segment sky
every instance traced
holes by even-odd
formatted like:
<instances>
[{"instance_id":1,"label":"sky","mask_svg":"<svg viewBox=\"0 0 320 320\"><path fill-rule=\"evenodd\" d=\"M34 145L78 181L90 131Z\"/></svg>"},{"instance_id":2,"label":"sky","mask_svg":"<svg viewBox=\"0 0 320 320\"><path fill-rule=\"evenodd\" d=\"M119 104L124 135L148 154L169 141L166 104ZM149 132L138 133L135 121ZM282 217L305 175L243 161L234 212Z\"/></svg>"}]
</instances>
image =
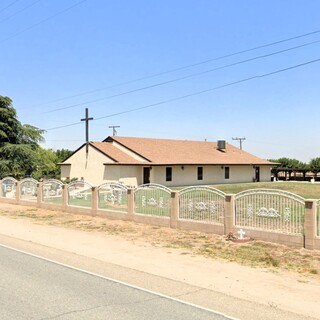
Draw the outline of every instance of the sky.
<instances>
[{"instance_id":1,"label":"sky","mask_svg":"<svg viewBox=\"0 0 320 320\"><path fill-rule=\"evenodd\" d=\"M77 150L85 141L85 108L94 119L89 122L89 141L101 141L113 133L111 126L120 126L116 129L119 136L208 141L224 140L239 147L239 141L233 138L245 138L242 144L244 150L264 159L293 158L306 162L320 155L319 99L320 95L320 0L160 0L1 0L0 5L0 95L11 97L20 122L46 130L44 148Z\"/></svg>"}]
</instances>

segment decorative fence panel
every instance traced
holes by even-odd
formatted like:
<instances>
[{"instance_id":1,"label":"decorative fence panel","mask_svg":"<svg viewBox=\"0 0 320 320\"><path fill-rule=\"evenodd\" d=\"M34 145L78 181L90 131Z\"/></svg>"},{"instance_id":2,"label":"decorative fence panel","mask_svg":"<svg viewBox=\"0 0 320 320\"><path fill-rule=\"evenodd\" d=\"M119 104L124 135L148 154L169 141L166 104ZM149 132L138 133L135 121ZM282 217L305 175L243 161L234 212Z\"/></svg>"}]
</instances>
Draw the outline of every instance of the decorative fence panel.
<instances>
[{"instance_id":1,"label":"decorative fence panel","mask_svg":"<svg viewBox=\"0 0 320 320\"><path fill-rule=\"evenodd\" d=\"M224 214L225 194L222 192L220 190L208 187L189 187L184 189L179 192L179 196L180 200L179 205L179 219L186 220L201 222L206 223L212 223L223 224L224 220Z\"/></svg>"},{"instance_id":2,"label":"decorative fence panel","mask_svg":"<svg viewBox=\"0 0 320 320\"><path fill-rule=\"evenodd\" d=\"M15 199L16 197L16 186L17 180L11 177L6 177L1 180L1 192L0 196L6 198Z\"/></svg>"},{"instance_id":3,"label":"decorative fence panel","mask_svg":"<svg viewBox=\"0 0 320 320\"><path fill-rule=\"evenodd\" d=\"M315 203L317 204L316 219L316 236L319 237L320 237L320 200L319 200Z\"/></svg>"},{"instance_id":4,"label":"decorative fence panel","mask_svg":"<svg viewBox=\"0 0 320 320\"><path fill-rule=\"evenodd\" d=\"M20 187L20 199L22 200L36 202L37 200L37 187L38 181L32 178L28 178L21 180Z\"/></svg>"},{"instance_id":5,"label":"decorative fence panel","mask_svg":"<svg viewBox=\"0 0 320 320\"><path fill-rule=\"evenodd\" d=\"M163 186L155 184L144 184L135 189L134 193L135 205L135 213L140 214L155 216L160 216L169 217L171 209L171 190Z\"/></svg>"},{"instance_id":6,"label":"decorative fence panel","mask_svg":"<svg viewBox=\"0 0 320 320\"><path fill-rule=\"evenodd\" d=\"M246 227L269 231L284 233L299 234L303 233L305 208L305 202L303 198L297 195L284 191L269 189L254 189L242 192L235 195L235 225L238 227Z\"/></svg>"},{"instance_id":7,"label":"decorative fence panel","mask_svg":"<svg viewBox=\"0 0 320 320\"><path fill-rule=\"evenodd\" d=\"M87 207L91 208L92 206L92 186L88 183L84 181L74 181L76 182L71 182L68 186L68 205L71 206L84 207L88 208Z\"/></svg>"},{"instance_id":8,"label":"decorative fence panel","mask_svg":"<svg viewBox=\"0 0 320 320\"><path fill-rule=\"evenodd\" d=\"M106 183L98 186L98 208L104 210L109 210L122 212L127 213L128 209L128 198L127 194L128 190L126 186L122 184L118 183Z\"/></svg>"},{"instance_id":9,"label":"decorative fence panel","mask_svg":"<svg viewBox=\"0 0 320 320\"><path fill-rule=\"evenodd\" d=\"M42 185L42 202L46 203L55 204L62 204L62 196L63 190L62 188L63 184L61 181L54 179L48 179L50 180L45 180Z\"/></svg>"}]
</instances>

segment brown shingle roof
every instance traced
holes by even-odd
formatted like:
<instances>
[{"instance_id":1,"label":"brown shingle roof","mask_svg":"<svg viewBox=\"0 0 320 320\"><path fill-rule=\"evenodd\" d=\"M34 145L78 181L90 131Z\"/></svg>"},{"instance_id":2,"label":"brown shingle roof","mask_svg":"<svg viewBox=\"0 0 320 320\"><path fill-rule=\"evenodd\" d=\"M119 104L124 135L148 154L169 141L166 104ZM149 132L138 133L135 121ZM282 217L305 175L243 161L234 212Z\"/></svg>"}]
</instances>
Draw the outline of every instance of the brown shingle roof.
<instances>
[{"instance_id":1,"label":"brown shingle roof","mask_svg":"<svg viewBox=\"0 0 320 320\"><path fill-rule=\"evenodd\" d=\"M136 160L112 144L107 142L91 142L90 144L99 150L113 160L118 163L136 164L140 164L141 162Z\"/></svg>"},{"instance_id":2,"label":"brown shingle roof","mask_svg":"<svg viewBox=\"0 0 320 320\"><path fill-rule=\"evenodd\" d=\"M102 142L98 143L93 143L96 147L120 164L141 164L149 163L155 165L171 165L178 164L193 165L200 164L239 165L249 164L256 165L271 165L271 162L259 158L235 147L226 143L226 150L217 150L217 142L177 140L144 138L122 137L109 137ZM111 143L115 141L148 160L147 162L136 160L132 157Z\"/></svg>"}]
</instances>

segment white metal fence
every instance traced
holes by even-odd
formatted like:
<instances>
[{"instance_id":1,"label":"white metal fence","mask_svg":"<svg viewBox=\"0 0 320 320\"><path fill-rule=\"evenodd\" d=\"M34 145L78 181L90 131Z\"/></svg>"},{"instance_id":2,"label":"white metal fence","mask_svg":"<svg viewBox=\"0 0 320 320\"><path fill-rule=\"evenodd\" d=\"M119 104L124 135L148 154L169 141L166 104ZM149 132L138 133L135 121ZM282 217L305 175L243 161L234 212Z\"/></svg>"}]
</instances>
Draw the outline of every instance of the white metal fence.
<instances>
[{"instance_id":1,"label":"white metal fence","mask_svg":"<svg viewBox=\"0 0 320 320\"><path fill-rule=\"evenodd\" d=\"M269 231L274 231L284 233L299 234L303 233L305 208L305 202L303 198L297 195L283 191L271 189L254 189L242 192L235 195L235 223L237 227L242 227L251 228Z\"/></svg>"},{"instance_id":2,"label":"white metal fence","mask_svg":"<svg viewBox=\"0 0 320 320\"><path fill-rule=\"evenodd\" d=\"M128 189L125 185L118 183L106 183L98 186L98 208L104 210L113 210L127 213L128 209L127 191Z\"/></svg>"},{"instance_id":3,"label":"white metal fence","mask_svg":"<svg viewBox=\"0 0 320 320\"><path fill-rule=\"evenodd\" d=\"M68 188L68 205L70 206L85 207L92 207L92 185L84 181L76 181L70 183L67 188Z\"/></svg>"},{"instance_id":4,"label":"white metal fence","mask_svg":"<svg viewBox=\"0 0 320 320\"><path fill-rule=\"evenodd\" d=\"M11 177L6 177L1 180L1 197L6 198L12 199L16 197L16 186L17 180Z\"/></svg>"},{"instance_id":5,"label":"white metal fence","mask_svg":"<svg viewBox=\"0 0 320 320\"><path fill-rule=\"evenodd\" d=\"M42 200L44 203L57 204L62 204L62 188L63 184L61 181L54 179L44 180L42 187Z\"/></svg>"},{"instance_id":6,"label":"white metal fence","mask_svg":"<svg viewBox=\"0 0 320 320\"><path fill-rule=\"evenodd\" d=\"M37 187L38 181L32 178L27 178L22 180L21 179L20 190L20 198L21 200L37 202Z\"/></svg>"},{"instance_id":7,"label":"white metal fence","mask_svg":"<svg viewBox=\"0 0 320 320\"><path fill-rule=\"evenodd\" d=\"M198 186L200 187L189 187L184 189L179 192L179 219L188 220L206 223L212 223L223 224L224 220L224 214L225 194L221 191L217 189L206 187Z\"/></svg>"},{"instance_id":8,"label":"white metal fence","mask_svg":"<svg viewBox=\"0 0 320 320\"><path fill-rule=\"evenodd\" d=\"M171 210L171 190L164 186L156 184L145 184L136 188L134 192L135 206L135 213L154 216L158 216L169 217Z\"/></svg>"}]
</instances>

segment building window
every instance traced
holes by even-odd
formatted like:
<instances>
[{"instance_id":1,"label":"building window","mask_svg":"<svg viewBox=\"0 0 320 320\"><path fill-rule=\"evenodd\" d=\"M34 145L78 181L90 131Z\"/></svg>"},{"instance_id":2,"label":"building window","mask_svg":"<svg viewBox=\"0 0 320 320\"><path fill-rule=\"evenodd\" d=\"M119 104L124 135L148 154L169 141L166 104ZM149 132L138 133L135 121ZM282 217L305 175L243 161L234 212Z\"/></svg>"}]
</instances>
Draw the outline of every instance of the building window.
<instances>
[{"instance_id":1,"label":"building window","mask_svg":"<svg viewBox=\"0 0 320 320\"><path fill-rule=\"evenodd\" d=\"M167 167L166 170L166 181L172 181L172 167Z\"/></svg>"},{"instance_id":2,"label":"building window","mask_svg":"<svg viewBox=\"0 0 320 320\"><path fill-rule=\"evenodd\" d=\"M225 167L225 179L230 179L230 167Z\"/></svg>"},{"instance_id":3,"label":"building window","mask_svg":"<svg viewBox=\"0 0 320 320\"><path fill-rule=\"evenodd\" d=\"M197 179L199 180L203 180L203 167L198 167L197 170Z\"/></svg>"}]
</instances>

